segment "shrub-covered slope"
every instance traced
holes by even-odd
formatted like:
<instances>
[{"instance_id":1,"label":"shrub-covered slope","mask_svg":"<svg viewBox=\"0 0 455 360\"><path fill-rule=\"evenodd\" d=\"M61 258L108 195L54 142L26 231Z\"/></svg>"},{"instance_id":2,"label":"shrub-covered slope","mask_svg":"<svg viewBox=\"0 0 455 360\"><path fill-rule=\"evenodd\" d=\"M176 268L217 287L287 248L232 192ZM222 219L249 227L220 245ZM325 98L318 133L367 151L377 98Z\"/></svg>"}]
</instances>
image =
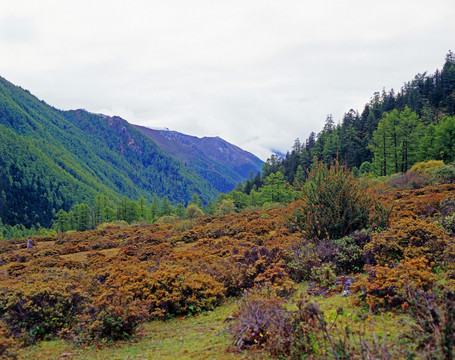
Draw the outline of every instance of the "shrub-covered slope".
<instances>
[{"instance_id":1,"label":"shrub-covered slope","mask_svg":"<svg viewBox=\"0 0 455 360\"><path fill-rule=\"evenodd\" d=\"M306 351L311 359L321 355L331 358L330 343L346 346L338 350L355 357L358 345L338 332L346 326L359 327L363 318L387 309L389 318L398 312L414 325L403 327L401 331L413 330L405 336L416 335L412 342L403 342L384 333L386 348L369 348L377 356L381 350L397 356L424 356L427 350L442 354L446 351L430 328L418 328L419 321L433 321L432 326L450 326L451 289L455 289L454 279L455 185L440 185L413 190L389 191L381 189L383 200L394 204L390 225L386 228L365 229L340 238L308 238L306 232L293 229L288 225L290 208L248 212L222 216L122 228L111 224L92 231L59 234L54 236L32 238L33 246L27 250L26 238L0 242L0 324L8 335L27 344L57 336L72 339L78 343L128 338L140 323L152 319L170 319L179 315L189 315L212 309L222 303L226 297L240 295L246 290L254 291L242 300L233 333L238 347L243 349L257 345L280 358L293 358L291 354ZM330 322L342 321L340 327L328 326L321 311L304 300L298 303L296 312L285 311L283 299L293 294L300 280L309 281L306 294L330 296L344 292L358 306L359 316L348 318L339 309L331 318ZM424 309L418 307L422 302L442 316L437 319L428 319ZM443 340L448 342L455 333L447 327ZM266 315L274 319L278 313L277 322L269 322Z\"/></svg>"}]
</instances>

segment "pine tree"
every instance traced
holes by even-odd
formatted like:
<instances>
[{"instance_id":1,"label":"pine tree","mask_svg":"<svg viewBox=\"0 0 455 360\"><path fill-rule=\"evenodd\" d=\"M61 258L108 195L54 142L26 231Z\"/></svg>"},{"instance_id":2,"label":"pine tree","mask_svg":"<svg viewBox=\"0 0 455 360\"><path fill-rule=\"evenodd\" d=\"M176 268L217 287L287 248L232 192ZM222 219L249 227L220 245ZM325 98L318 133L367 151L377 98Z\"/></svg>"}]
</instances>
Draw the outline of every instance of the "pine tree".
<instances>
[{"instance_id":1,"label":"pine tree","mask_svg":"<svg viewBox=\"0 0 455 360\"><path fill-rule=\"evenodd\" d=\"M147 201L142 195L138 200L137 205L138 203L139 209L139 219L146 219L147 217Z\"/></svg>"},{"instance_id":2,"label":"pine tree","mask_svg":"<svg viewBox=\"0 0 455 360\"><path fill-rule=\"evenodd\" d=\"M372 151L374 155L373 164L374 169L377 175L381 176L385 176L391 171L389 171L391 159L390 148L389 127L389 123L385 120L379 122L377 129L373 132L373 136L371 142L369 146Z\"/></svg>"}]
</instances>

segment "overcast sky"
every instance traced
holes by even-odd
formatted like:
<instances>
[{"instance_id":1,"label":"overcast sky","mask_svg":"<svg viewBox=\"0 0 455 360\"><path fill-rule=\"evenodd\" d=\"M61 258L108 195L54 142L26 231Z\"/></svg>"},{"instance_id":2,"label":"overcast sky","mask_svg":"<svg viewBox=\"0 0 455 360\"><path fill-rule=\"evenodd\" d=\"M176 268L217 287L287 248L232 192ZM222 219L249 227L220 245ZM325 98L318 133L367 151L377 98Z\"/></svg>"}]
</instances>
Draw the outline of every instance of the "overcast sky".
<instances>
[{"instance_id":1,"label":"overcast sky","mask_svg":"<svg viewBox=\"0 0 455 360\"><path fill-rule=\"evenodd\" d=\"M142 0L121 1L117 0L0 0L0 75L28 90L51 105L64 110L82 108L89 111L121 116L131 123L152 127L165 127L195 136L219 136L266 160L272 148L286 153L297 137L304 141L311 131L320 132L329 113L337 123L350 108L361 111L375 91L399 89L417 74L441 69L448 50L455 50L455 0L299 0L227 0Z\"/></svg>"}]
</instances>

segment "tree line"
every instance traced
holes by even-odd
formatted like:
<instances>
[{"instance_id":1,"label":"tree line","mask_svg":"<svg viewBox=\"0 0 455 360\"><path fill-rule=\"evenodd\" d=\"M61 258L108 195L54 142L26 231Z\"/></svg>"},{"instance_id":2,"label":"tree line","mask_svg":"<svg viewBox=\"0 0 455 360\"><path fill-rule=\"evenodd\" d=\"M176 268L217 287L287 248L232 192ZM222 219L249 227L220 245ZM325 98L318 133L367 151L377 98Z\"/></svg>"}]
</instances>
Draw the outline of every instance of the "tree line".
<instances>
[{"instance_id":1,"label":"tree line","mask_svg":"<svg viewBox=\"0 0 455 360\"><path fill-rule=\"evenodd\" d=\"M238 185L236 190L248 194L253 190L257 191L264 186L269 175L281 173L288 184L294 185L305 180L307 173L318 160L328 164L336 159L358 174L367 173L373 176L382 176L400 172L405 172L416 162L432 159L441 160L448 164L455 161L455 56L450 50L446 57L444 67L431 75L425 73L416 75L412 81L405 83L400 92L396 93L393 89L389 91L376 92L361 113L352 109L344 115L341 121L336 125L332 115L328 115L323 128L319 133L312 132L304 142L297 138L289 152L283 157L272 155L264 164L261 172Z\"/></svg>"}]
</instances>

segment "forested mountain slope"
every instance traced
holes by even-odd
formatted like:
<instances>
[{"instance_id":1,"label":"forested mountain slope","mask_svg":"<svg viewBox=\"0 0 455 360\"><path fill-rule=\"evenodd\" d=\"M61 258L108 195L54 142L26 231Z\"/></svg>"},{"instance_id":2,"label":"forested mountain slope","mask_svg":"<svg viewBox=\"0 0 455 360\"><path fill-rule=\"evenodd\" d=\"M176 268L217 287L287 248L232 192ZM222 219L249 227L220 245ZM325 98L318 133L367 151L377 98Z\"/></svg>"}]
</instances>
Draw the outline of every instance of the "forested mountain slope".
<instances>
[{"instance_id":1,"label":"forested mountain slope","mask_svg":"<svg viewBox=\"0 0 455 360\"><path fill-rule=\"evenodd\" d=\"M416 75L413 80L405 83L399 92L392 90L388 91L376 92L360 113L350 109L337 124L332 115L328 115L323 129L318 133L312 132L305 141L296 140L290 151L283 157L273 156L264 164L262 176L246 182L244 189L248 194L253 188L259 188L264 185L264 181L270 174L281 172L288 183L294 183L295 179L303 180L307 169L311 168L316 159L328 163L337 158L344 164L353 169L369 172L375 175L389 175L399 172L406 172L415 162L433 159L442 160L448 164L455 161L455 53L449 52L446 56L442 69L430 74L426 72Z\"/></svg>"},{"instance_id":2,"label":"forested mountain slope","mask_svg":"<svg viewBox=\"0 0 455 360\"><path fill-rule=\"evenodd\" d=\"M255 174L260 171L264 162L252 154L233 145L218 137L206 137L200 138L183 134L175 131L165 130L158 130L136 125L133 125L139 130L151 138L165 151L179 160L187 166L193 169L203 177L220 192L227 192L233 190L239 182L249 177L251 171Z\"/></svg>"},{"instance_id":3,"label":"forested mountain slope","mask_svg":"<svg viewBox=\"0 0 455 360\"><path fill-rule=\"evenodd\" d=\"M0 77L0 172L0 216L4 224L15 224L20 223L26 226L37 225L49 226L56 212L60 209L69 210L73 204L84 201L90 203L97 194L104 194L114 199L124 196L135 200L141 196L151 200L155 194L161 197L166 196L173 202L188 202L195 192L204 201L215 198L218 193L205 179L164 152L150 139L121 118L91 114L84 110L60 111L39 100L27 91Z\"/></svg>"}]
</instances>

